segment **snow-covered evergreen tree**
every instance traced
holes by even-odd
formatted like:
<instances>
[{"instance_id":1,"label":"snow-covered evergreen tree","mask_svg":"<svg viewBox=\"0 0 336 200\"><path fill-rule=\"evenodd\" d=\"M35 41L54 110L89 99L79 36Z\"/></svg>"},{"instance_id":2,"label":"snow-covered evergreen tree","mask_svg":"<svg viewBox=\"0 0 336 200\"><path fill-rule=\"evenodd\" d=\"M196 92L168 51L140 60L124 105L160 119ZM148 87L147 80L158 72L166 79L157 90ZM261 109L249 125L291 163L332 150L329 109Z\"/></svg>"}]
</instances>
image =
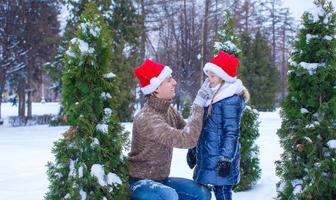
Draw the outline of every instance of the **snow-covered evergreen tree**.
<instances>
[{"instance_id":1,"label":"snow-covered evergreen tree","mask_svg":"<svg viewBox=\"0 0 336 200\"><path fill-rule=\"evenodd\" d=\"M281 144L284 149L281 160L277 162L277 174L281 177L281 181L277 184L278 196L279 199L300 199L308 200L313 199L334 200L336 197L336 15L335 10L330 1L322 0L314 1L317 7L313 12L306 12L303 16L303 24L298 33L297 38L294 44L294 50L291 55L288 74L289 78L289 92L287 97L282 103L282 125L278 132Z\"/></svg>"},{"instance_id":2,"label":"snow-covered evergreen tree","mask_svg":"<svg viewBox=\"0 0 336 200\"><path fill-rule=\"evenodd\" d=\"M80 17L84 10L85 5L89 2L93 3L97 6L99 11L103 14L104 20L107 22L112 41L112 47L115 52L115 56L113 60L111 60L114 72L119 77L116 84L118 84L120 89L118 97L120 100L120 104L116 109L117 116L122 121L132 121L136 99L135 95L136 81L133 75L133 68L139 64L139 40L140 34L139 30L140 19L134 6L135 2L131 0L102 0L98 1L86 0L64 0L64 6L66 6L69 12L69 16L67 19L67 24L65 28L63 38L64 40L59 48L59 54L55 59L48 67L48 71L54 75L54 79L59 89L63 88L60 79L60 75L64 68L63 64L59 60L63 58L63 53L66 49L62 46L67 46L67 42L73 37L75 33L74 29L78 25Z\"/></svg>"},{"instance_id":3,"label":"snow-covered evergreen tree","mask_svg":"<svg viewBox=\"0 0 336 200\"><path fill-rule=\"evenodd\" d=\"M248 106L243 113L240 130L241 134L240 143L241 141L241 159L240 163L241 179L239 184L235 187L235 191L239 191L246 190L252 188L260 177L261 170L259 166L259 157L258 159L259 151L258 147L255 143L255 139L259 137L259 132L258 128L259 126L258 117L259 115L257 111ZM241 57L241 51L238 45L239 43L239 38L235 35L234 30L234 25L232 16L230 12L226 11L224 17L224 23L219 29L216 40L215 39L214 49L215 55L218 51L222 50L230 54L233 54L237 57ZM238 72L238 79L240 76Z\"/></svg>"},{"instance_id":4,"label":"snow-covered evergreen tree","mask_svg":"<svg viewBox=\"0 0 336 200\"><path fill-rule=\"evenodd\" d=\"M94 4L87 4L78 27L77 37L73 38L69 43L69 48L65 53L64 59L65 69L62 77L64 86L62 93L62 104L70 127L62 139L56 142L52 152L55 154L55 161L48 163L48 174L50 182L49 191L44 198L57 200L62 199L114 199L128 199L128 178L127 174L128 170L127 163L122 153L123 149L128 146L127 140L128 136L127 132L124 132L122 126L116 119L116 115L115 108L121 104L118 101L118 90L115 83L118 78L111 71L111 60L114 59L111 39L106 25L103 18L97 9Z\"/></svg>"}]
</instances>

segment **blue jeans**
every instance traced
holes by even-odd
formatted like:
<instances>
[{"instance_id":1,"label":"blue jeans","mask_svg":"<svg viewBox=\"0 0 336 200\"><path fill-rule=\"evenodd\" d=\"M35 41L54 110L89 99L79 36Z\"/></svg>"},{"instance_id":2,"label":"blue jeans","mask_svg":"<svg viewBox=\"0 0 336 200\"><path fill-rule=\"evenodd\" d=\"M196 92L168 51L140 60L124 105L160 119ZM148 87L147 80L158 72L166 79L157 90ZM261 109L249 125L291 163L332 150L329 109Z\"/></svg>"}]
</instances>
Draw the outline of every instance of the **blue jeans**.
<instances>
[{"instance_id":1,"label":"blue jeans","mask_svg":"<svg viewBox=\"0 0 336 200\"><path fill-rule=\"evenodd\" d=\"M132 190L131 199L134 200L211 200L211 194L208 188L204 186L198 184L191 180L183 178L176 178L170 177L162 181L156 181L145 179L142 180L130 179L129 182L130 189Z\"/></svg>"},{"instance_id":2,"label":"blue jeans","mask_svg":"<svg viewBox=\"0 0 336 200\"><path fill-rule=\"evenodd\" d=\"M214 186L214 191L216 198L216 200L232 200L232 190L233 186L231 185L222 185L220 186Z\"/></svg>"}]
</instances>

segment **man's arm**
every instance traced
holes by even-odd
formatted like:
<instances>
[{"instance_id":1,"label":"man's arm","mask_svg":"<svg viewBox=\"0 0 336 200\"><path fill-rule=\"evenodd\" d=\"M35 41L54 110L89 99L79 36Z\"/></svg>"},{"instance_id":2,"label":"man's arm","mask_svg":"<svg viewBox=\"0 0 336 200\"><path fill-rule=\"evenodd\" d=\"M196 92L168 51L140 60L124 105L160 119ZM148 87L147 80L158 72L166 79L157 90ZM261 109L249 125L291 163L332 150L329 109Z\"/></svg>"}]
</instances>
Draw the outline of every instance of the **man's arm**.
<instances>
[{"instance_id":1,"label":"man's arm","mask_svg":"<svg viewBox=\"0 0 336 200\"><path fill-rule=\"evenodd\" d=\"M164 145L169 146L180 148L190 148L195 146L202 129L203 111L203 107L194 104L192 108L191 114L187 121L186 125L181 129L176 128L169 125L163 118L156 115L144 115L138 119L137 126L138 131L144 133L143 137L146 137L151 140Z\"/></svg>"}]
</instances>

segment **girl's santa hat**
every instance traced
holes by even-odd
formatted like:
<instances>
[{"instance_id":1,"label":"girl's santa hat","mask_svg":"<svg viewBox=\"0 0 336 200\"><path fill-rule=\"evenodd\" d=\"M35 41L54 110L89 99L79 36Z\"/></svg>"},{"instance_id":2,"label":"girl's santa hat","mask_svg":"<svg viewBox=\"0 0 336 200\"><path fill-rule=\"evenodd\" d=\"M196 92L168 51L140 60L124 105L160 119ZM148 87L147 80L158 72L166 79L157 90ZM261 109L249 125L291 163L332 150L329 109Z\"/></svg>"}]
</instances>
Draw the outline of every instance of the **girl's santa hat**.
<instances>
[{"instance_id":1,"label":"girl's santa hat","mask_svg":"<svg viewBox=\"0 0 336 200\"><path fill-rule=\"evenodd\" d=\"M206 63L203 69L204 73L208 75L208 71L210 71L214 73L225 81L229 83L233 83L237 80L237 76L239 60L233 55L228 54L223 51L219 51L217 55L213 58L212 58L210 62Z\"/></svg>"},{"instance_id":2,"label":"girl's santa hat","mask_svg":"<svg viewBox=\"0 0 336 200\"><path fill-rule=\"evenodd\" d=\"M156 90L159 86L165 79L166 78L171 75L172 71L171 68L160 63L157 63L153 61L149 60L145 60L142 65L134 69L134 72L139 81L141 89L144 95L150 94Z\"/></svg>"}]
</instances>

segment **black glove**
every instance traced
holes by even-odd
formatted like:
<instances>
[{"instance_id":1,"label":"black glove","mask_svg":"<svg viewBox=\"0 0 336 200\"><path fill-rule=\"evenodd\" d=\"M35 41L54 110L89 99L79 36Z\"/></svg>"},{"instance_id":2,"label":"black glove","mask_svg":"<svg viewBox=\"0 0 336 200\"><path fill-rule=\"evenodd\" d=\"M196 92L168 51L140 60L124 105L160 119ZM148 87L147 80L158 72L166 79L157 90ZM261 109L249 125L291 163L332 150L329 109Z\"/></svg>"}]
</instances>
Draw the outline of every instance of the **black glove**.
<instances>
[{"instance_id":1,"label":"black glove","mask_svg":"<svg viewBox=\"0 0 336 200\"><path fill-rule=\"evenodd\" d=\"M193 149L188 149L187 158L186 156L187 160L187 163L191 170L192 169L193 169L196 164L196 156Z\"/></svg>"},{"instance_id":2,"label":"black glove","mask_svg":"<svg viewBox=\"0 0 336 200\"><path fill-rule=\"evenodd\" d=\"M227 161L219 161L217 165L217 171L219 176L225 177L229 174L230 170L230 167L231 163Z\"/></svg>"}]
</instances>

